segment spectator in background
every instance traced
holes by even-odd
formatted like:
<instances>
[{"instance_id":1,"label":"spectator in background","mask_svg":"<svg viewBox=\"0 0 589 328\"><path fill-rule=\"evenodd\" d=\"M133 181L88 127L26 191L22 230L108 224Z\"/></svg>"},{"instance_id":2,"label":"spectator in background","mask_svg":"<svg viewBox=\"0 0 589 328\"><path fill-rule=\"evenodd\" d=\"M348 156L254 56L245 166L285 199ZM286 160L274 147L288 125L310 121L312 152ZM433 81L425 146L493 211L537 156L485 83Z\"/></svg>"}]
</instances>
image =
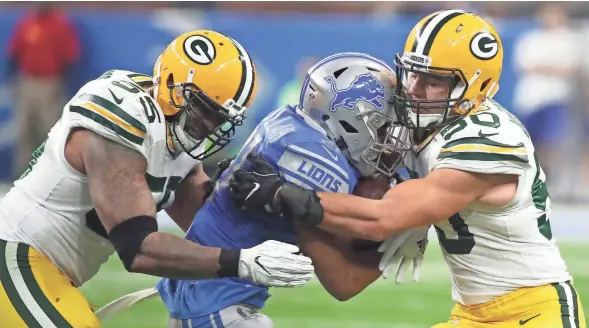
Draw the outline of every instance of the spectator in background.
<instances>
[{"instance_id":1,"label":"spectator in background","mask_svg":"<svg viewBox=\"0 0 589 328\"><path fill-rule=\"evenodd\" d=\"M576 174L559 168L567 164L562 161L567 157L560 146L564 143L572 115L575 79L579 64L578 52L576 50L576 37L572 29L568 25L568 16L562 4L547 3L542 5L535 15L541 25L537 28L523 33L520 39L516 41L514 59L514 66L520 77L514 92L514 101L516 113L528 130L537 149L540 161L548 177L556 177L547 185L554 186L550 191L554 198L567 198L571 192L569 179Z\"/></svg>"},{"instance_id":2,"label":"spectator in background","mask_svg":"<svg viewBox=\"0 0 589 328\"><path fill-rule=\"evenodd\" d=\"M15 114L18 132L15 177L24 172L31 158L32 152L44 141L49 130L58 120L65 102L64 95L65 78L68 71L79 58L80 47L76 31L73 25L65 15L54 7L51 2L40 2L32 13L26 15L19 21L13 34L8 48L9 68L9 73L14 78L16 87L15 98Z\"/></svg>"}]
</instances>

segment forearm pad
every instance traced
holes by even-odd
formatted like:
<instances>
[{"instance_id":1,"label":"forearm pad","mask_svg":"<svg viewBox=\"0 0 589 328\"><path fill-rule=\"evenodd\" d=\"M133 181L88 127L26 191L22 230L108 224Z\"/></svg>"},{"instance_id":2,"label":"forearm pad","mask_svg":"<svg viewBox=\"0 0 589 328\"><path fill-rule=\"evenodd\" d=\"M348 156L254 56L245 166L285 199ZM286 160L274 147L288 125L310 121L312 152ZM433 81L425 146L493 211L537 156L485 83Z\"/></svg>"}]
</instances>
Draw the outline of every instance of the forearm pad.
<instances>
[{"instance_id":1,"label":"forearm pad","mask_svg":"<svg viewBox=\"0 0 589 328\"><path fill-rule=\"evenodd\" d=\"M351 242L351 246L352 250L357 252L377 250L380 246L382 243L382 241L375 241L363 239L353 239Z\"/></svg>"},{"instance_id":2,"label":"forearm pad","mask_svg":"<svg viewBox=\"0 0 589 328\"><path fill-rule=\"evenodd\" d=\"M157 221L154 217L148 216L136 216L123 221L112 228L108 234L108 238L114 247L126 270L131 271L133 261L138 253L145 238L152 233L158 231L158 226Z\"/></svg>"},{"instance_id":3,"label":"forearm pad","mask_svg":"<svg viewBox=\"0 0 589 328\"><path fill-rule=\"evenodd\" d=\"M297 220L312 225L317 225L323 220L324 211L320 202L320 198L314 190L305 189L293 184L284 184L278 192L279 199L282 212L287 218Z\"/></svg>"},{"instance_id":4,"label":"forearm pad","mask_svg":"<svg viewBox=\"0 0 589 328\"><path fill-rule=\"evenodd\" d=\"M220 278L229 277L239 277L238 272L239 274L239 261L241 253L240 250L235 250L221 249L218 264L219 262L220 267L218 271L217 270L217 274Z\"/></svg>"}]
</instances>

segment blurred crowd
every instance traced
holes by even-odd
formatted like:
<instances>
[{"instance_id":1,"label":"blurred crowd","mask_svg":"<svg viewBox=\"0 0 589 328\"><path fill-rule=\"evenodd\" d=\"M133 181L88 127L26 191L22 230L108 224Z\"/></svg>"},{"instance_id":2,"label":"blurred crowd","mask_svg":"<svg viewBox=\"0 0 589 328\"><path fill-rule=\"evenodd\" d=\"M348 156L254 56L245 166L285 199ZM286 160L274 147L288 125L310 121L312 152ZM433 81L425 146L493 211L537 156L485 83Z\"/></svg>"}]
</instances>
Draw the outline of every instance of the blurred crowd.
<instances>
[{"instance_id":1,"label":"blurred crowd","mask_svg":"<svg viewBox=\"0 0 589 328\"><path fill-rule=\"evenodd\" d=\"M214 10L223 10L245 12L269 12L332 13L349 13L382 14L387 16L410 14L425 15L438 10L450 8L469 10L492 18L528 17L546 2L522 1L518 2L482 1L471 2L467 1L276 1L270 2L246 1L165 1L131 2L70 1L56 4L67 8L78 7L92 7L121 10L130 9L147 9L177 7ZM564 7L576 18L589 17L589 2L556 2L560 7ZM16 3L4 2L1 6L20 6L24 2Z\"/></svg>"},{"instance_id":2,"label":"blurred crowd","mask_svg":"<svg viewBox=\"0 0 589 328\"><path fill-rule=\"evenodd\" d=\"M44 139L47 132L60 115L61 107L66 101L62 91L68 77L68 68L76 62L81 52L75 26L69 21L66 9L91 6L105 9L130 10L175 7L237 11L267 11L269 15L275 12L360 13L373 16L377 19L394 20L397 15L411 14L424 15L440 9L452 8L469 10L488 17L498 24L505 18L534 16L537 22L536 27L522 32L516 43L513 63L503 63L512 66L517 72L518 79L514 95L515 111L529 131L534 142L543 167L547 174L552 198L561 201L589 201L589 150L584 141L589 135L589 59L584 55L589 33L585 19L589 18L589 2L428 2L265 2L261 5L251 2L106 2L28 3L32 10L15 27L8 47L9 73L17 85L15 115L19 133L16 172L23 172L30 159L30 155ZM317 59L309 57L301 60L295 78L281 87L277 106L297 99L301 81L307 69ZM23 4L5 3L1 6L22 6ZM29 129L33 120L39 129ZM31 93L22 90L36 90Z\"/></svg>"}]
</instances>

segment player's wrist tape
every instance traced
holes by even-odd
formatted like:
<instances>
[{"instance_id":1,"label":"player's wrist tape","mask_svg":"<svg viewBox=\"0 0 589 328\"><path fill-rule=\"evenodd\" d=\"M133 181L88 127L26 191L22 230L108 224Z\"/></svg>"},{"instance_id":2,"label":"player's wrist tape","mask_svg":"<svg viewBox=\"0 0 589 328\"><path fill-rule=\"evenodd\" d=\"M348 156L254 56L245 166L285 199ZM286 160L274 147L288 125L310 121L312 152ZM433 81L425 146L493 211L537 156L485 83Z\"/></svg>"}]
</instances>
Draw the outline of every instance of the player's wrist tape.
<instances>
[{"instance_id":1,"label":"player's wrist tape","mask_svg":"<svg viewBox=\"0 0 589 328\"><path fill-rule=\"evenodd\" d=\"M375 241L363 239L353 239L351 242L351 246L352 250L357 252L366 251L371 251L376 250L381 246L382 242L383 241Z\"/></svg>"},{"instance_id":2,"label":"player's wrist tape","mask_svg":"<svg viewBox=\"0 0 589 328\"><path fill-rule=\"evenodd\" d=\"M239 261L241 253L241 250L235 250L221 249L218 262L220 266L219 270L217 272L218 277L222 278L225 277L239 277L238 273Z\"/></svg>"},{"instance_id":3,"label":"player's wrist tape","mask_svg":"<svg viewBox=\"0 0 589 328\"><path fill-rule=\"evenodd\" d=\"M153 232L157 232L158 228L157 220L153 216L141 215L123 221L113 227L108 234L108 238L112 244L124 265L125 268L130 271L135 257L139 252L144 239Z\"/></svg>"},{"instance_id":4,"label":"player's wrist tape","mask_svg":"<svg viewBox=\"0 0 589 328\"><path fill-rule=\"evenodd\" d=\"M282 211L287 218L298 220L311 225L318 225L323 220L324 211L320 202L320 198L314 190L305 189L296 185L286 183L279 189L278 193L280 197Z\"/></svg>"}]
</instances>

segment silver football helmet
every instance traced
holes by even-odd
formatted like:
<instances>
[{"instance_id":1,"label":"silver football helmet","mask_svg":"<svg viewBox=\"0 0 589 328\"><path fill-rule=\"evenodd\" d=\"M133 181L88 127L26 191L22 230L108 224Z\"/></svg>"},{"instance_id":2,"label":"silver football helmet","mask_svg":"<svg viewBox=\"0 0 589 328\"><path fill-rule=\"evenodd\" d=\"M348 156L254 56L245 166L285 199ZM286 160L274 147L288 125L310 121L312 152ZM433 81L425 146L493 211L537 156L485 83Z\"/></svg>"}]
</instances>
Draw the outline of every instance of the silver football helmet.
<instances>
[{"instance_id":1,"label":"silver football helmet","mask_svg":"<svg viewBox=\"0 0 589 328\"><path fill-rule=\"evenodd\" d=\"M371 56L361 53L339 53L323 59L309 69L303 85L299 102L300 109L323 128L344 154L350 163L359 170L362 176L371 176L379 172L390 177L403 163L404 156L410 149L409 134L408 129L397 123L395 112L392 105L394 72L387 64Z\"/></svg>"}]
</instances>

